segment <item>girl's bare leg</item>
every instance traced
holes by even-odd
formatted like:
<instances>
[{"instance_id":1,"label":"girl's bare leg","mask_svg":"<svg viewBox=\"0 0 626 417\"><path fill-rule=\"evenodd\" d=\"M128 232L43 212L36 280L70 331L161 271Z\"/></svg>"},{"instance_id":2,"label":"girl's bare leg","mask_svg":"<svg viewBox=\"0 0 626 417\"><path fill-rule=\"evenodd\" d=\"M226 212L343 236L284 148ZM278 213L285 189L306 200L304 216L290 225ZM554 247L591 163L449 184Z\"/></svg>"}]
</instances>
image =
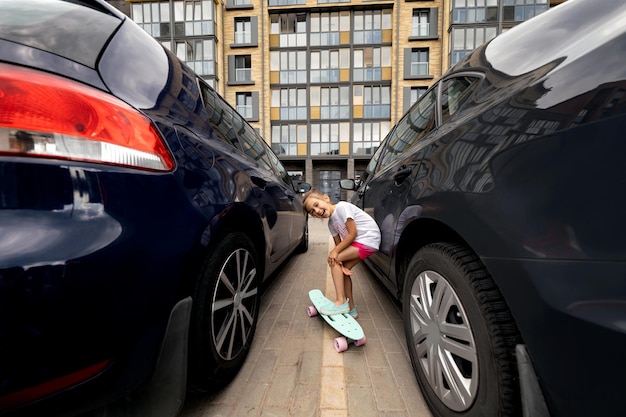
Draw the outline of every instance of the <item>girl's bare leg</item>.
<instances>
[{"instance_id":1,"label":"girl's bare leg","mask_svg":"<svg viewBox=\"0 0 626 417\"><path fill-rule=\"evenodd\" d=\"M342 271L342 265L337 262L331 268L331 275L333 279L333 283L335 288L336 298L334 303L338 306L346 302L347 297L345 291L344 275Z\"/></svg>"},{"instance_id":2,"label":"girl's bare leg","mask_svg":"<svg viewBox=\"0 0 626 417\"><path fill-rule=\"evenodd\" d=\"M336 298L335 305L340 305L346 302L346 297L349 301L351 311L354 307L354 302L352 292L352 280L349 275L352 275L352 267L362 261L359 257L359 250L353 246L350 247L342 251L337 258L337 263L331 267L331 273L335 287ZM345 273L346 269L349 273Z\"/></svg>"},{"instance_id":3,"label":"girl's bare leg","mask_svg":"<svg viewBox=\"0 0 626 417\"><path fill-rule=\"evenodd\" d=\"M350 276L344 274L344 286L346 297L348 298L349 302L349 307L351 311L354 307L353 295L352 290L352 280Z\"/></svg>"}]
</instances>

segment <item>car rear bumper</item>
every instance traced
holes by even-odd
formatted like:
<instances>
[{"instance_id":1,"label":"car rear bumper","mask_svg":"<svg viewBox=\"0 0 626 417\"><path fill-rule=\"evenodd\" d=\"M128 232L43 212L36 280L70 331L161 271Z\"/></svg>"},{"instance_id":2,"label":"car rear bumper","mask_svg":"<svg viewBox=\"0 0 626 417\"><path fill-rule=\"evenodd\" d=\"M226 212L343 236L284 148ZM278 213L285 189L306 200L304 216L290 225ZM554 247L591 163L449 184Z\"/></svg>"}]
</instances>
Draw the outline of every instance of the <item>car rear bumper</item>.
<instances>
[{"instance_id":1,"label":"car rear bumper","mask_svg":"<svg viewBox=\"0 0 626 417\"><path fill-rule=\"evenodd\" d=\"M147 383L160 389L174 385L183 387L172 391L175 398L160 394L169 405L163 410L170 410L183 399L185 370L179 368L181 352L186 352L189 304L186 276L193 276L194 252L205 220L194 211L172 174L141 173L122 169L103 171L87 165L70 167L56 164L12 162L2 158L0 168L0 415L58 415L76 415L128 396ZM176 371L165 384L159 375L159 367L165 367L170 356L177 358Z\"/></svg>"},{"instance_id":2,"label":"car rear bumper","mask_svg":"<svg viewBox=\"0 0 626 417\"><path fill-rule=\"evenodd\" d=\"M483 259L494 277L499 277L497 283L511 309L525 344L529 359L537 373L537 379L552 415L557 416L618 415L622 409L621 392L624 388L608 382L614 380L613 374L618 369L626 369L626 358L624 351L626 340L626 262L549 260L517 260ZM579 400L575 409L570 400L574 397L583 397L588 408L581 407Z\"/></svg>"}]
</instances>

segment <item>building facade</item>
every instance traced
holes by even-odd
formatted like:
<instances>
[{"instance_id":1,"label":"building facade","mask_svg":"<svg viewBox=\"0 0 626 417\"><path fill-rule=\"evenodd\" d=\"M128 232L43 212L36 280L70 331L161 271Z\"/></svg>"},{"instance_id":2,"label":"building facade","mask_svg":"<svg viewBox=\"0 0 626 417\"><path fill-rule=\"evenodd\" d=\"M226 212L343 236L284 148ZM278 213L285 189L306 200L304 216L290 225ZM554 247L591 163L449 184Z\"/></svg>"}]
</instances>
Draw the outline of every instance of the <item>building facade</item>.
<instances>
[{"instance_id":1,"label":"building facade","mask_svg":"<svg viewBox=\"0 0 626 417\"><path fill-rule=\"evenodd\" d=\"M185 61L250 122L268 142L293 176L308 182L335 200L345 198L338 186L338 178L357 178L389 130L428 87L451 66L476 47L515 25L536 15L565 0L173 0L166 1L119 0L108 2L129 16L155 38Z\"/></svg>"}]
</instances>

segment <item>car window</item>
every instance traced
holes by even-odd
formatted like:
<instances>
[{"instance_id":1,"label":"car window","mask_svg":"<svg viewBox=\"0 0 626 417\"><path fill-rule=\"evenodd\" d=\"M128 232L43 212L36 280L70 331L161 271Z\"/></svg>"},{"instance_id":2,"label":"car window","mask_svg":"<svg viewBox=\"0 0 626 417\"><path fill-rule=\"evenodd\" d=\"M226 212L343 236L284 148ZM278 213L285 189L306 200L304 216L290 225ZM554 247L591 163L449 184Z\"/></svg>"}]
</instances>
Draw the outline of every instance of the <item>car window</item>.
<instances>
[{"instance_id":1,"label":"car window","mask_svg":"<svg viewBox=\"0 0 626 417\"><path fill-rule=\"evenodd\" d=\"M437 87L434 87L425 94L415 103L404 117L400 120L395 128L389 134L381 146L383 150L380 156L379 165L386 166L410 147L417 142L435 127L435 108Z\"/></svg>"},{"instance_id":2,"label":"car window","mask_svg":"<svg viewBox=\"0 0 626 417\"><path fill-rule=\"evenodd\" d=\"M448 120L462 105L471 95L481 78L476 76L461 76L448 79L442 83L441 94L441 107L442 123Z\"/></svg>"},{"instance_id":3,"label":"car window","mask_svg":"<svg viewBox=\"0 0 626 417\"><path fill-rule=\"evenodd\" d=\"M215 91L210 88L202 82L200 82L200 88L205 109L207 113L208 119L215 124L219 124L221 122L223 115L223 111L222 107L218 103L219 100Z\"/></svg>"},{"instance_id":4,"label":"car window","mask_svg":"<svg viewBox=\"0 0 626 417\"><path fill-rule=\"evenodd\" d=\"M216 92L207 85L200 81L200 85L204 105L209 121L213 124L217 133L217 137L239 150L255 161L266 170L273 172L282 177L286 174L286 170L282 169L282 165L276 163L271 156L272 152L265 142L243 118L243 117L222 99Z\"/></svg>"}]
</instances>

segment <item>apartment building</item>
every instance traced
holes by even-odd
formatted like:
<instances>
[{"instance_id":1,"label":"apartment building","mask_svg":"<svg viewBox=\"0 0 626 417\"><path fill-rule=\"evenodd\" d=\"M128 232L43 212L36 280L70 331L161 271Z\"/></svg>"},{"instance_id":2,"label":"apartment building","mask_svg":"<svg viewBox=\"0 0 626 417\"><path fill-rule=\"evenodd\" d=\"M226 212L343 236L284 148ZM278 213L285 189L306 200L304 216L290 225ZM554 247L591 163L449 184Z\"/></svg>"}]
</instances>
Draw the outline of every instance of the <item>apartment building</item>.
<instances>
[{"instance_id":1,"label":"apartment building","mask_svg":"<svg viewBox=\"0 0 626 417\"><path fill-rule=\"evenodd\" d=\"M336 200L343 198L337 179L358 176L390 129L426 89L452 65L477 46L515 25L566 0L172 0L166 1L118 0L109 2L129 16L165 46L182 58L257 129L274 150L292 175L310 183Z\"/></svg>"}]
</instances>

